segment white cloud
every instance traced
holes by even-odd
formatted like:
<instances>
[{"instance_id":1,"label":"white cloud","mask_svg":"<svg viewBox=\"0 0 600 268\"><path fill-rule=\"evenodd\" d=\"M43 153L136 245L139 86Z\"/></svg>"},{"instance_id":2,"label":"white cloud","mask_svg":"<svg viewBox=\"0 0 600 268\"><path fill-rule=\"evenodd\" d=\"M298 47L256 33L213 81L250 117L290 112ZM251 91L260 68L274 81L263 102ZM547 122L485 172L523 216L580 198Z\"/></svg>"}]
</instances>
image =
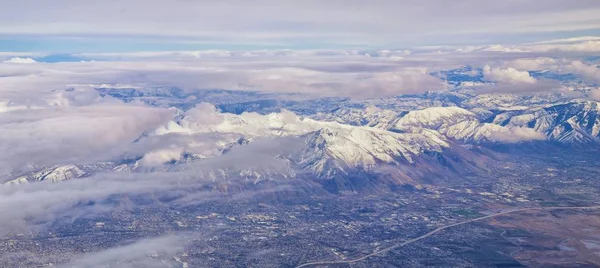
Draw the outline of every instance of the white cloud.
<instances>
[{"instance_id":1,"label":"white cloud","mask_svg":"<svg viewBox=\"0 0 600 268\"><path fill-rule=\"evenodd\" d=\"M502 128L498 128L497 130L490 133L490 139L493 141L511 143L515 143L525 141L545 140L546 136L542 133L535 131L534 129L521 127L504 127Z\"/></svg>"},{"instance_id":2,"label":"white cloud","mask_svg":"<svg viewBox=\"0 0 600 268\"><path fill-rule=\"evenodd\" d=\"M140 162L143 166L147 166L150 167L155 166L159 166L171 161L178 161L181 157L183 152L183 148L170 148L168 149L161 149L149 152L144 155Z\"/></svg>"},{"instance_id":3,"label":"white cloud","mask_svg":"<svg viewBox=\"0 0 600 268\"><path fill-rule=\"evenodd\" d=\"M203 102L197 105L186 113L186 119L192 121L196 124L203 125L215 125L224 122L224 117L217 109L213 104Z\"/></svg>"},{"instance_id":4,"label":"white cloud","mask_svg":"<svg viewBox=\"0 0 600 268\"><path fill-rule=\"evenodd\" d=\"M598 36L583 36L579 37L568 38L558 39L548 40L536 42L538 44L570 44L579 42L594 41L600 41L600 37Z\"/></svg>"},{"instance_id":5,"label":"white cloud","mask_svg":"<svg viewBox=\"0 0 600 268\"><path fill-rule=\"evenodd\" d=\"M534 52L580 52L595 53L600 52L600 41L585 41L583 42L579 42L567 44L558 44L538 45L528 46L529 49Z\"/></svg>"},{"instance_id":6,"label":"white cloud","mask_svg":"<svg viewBox=\"0 0 600 268\"><path fill-rule=\"evenodd\" d=\"M596 83L600 83L600 68L596 67L597 66L588 65L580 61L573 61L564 69L571 72L581 76L586 79Z\"/></svg>"},{"instance_id":7,"label":"white cloud","mask_svg":"<svg viewBox=\"0 0 600 268\"><path fill-rule=\"evenodd\" d=\"M483 69L483 74L486 79L498 82L507 83L520 83L533 84L537 82L537 80L531 76L527 71L520 71L516 69L511 67L505 68L493 68L486 64Z\"/></svg>"},{"instance_id":8,"label":"white cloud","mask_svg":"<svg viewBox=\"0 0 600 268\"><path fill-rule=\"evenodd\" d=\"M141 267L166 267L170 267L169 263L176 266L173 256L178 253L183 253L185 242L184 238L174 235L167 235L159 237L142 239L130 244L107 249L103 251L85 254L67 264L63 265L64 268L71 267L82 267L86 268L103 267L122 267L126 268Z\"/></svg>"},{"instance_id":9,"label":"white cloud","mask_svg":"<svg viewBox=\"0 0 600 268\"><path fill-rule=\"evenodd\" d=\"M4 113L0 120L0 150L4 152L0 157L0 174L11 173L24 169L67 162L80 163L108 158L123 150L123 146L132 142L144 132L154 129L170 120L172 113L168 110L122 104L105 104L81 107L43 108L32 110L26 110Z\"/></svg>"},{"instance_id":10,"label":"white cloud","mask_svg":"<svg viewBox=\"0 0 600 268\"><path fill-rule=\"evenodd\" d=\"M454 47L445 47L445 48L455 52L466 53L480 53L484 52L493 53L498 53L521 57L524 55L534 55L541 58L546 57L553 57L567 55L593 55L596 53L600 52L600 37L586 36L588 37L580 37L539 42L532 43L505 45L483 45L475 46L471 45Z\"/></svg>"},{"instance_id":11,"label":"white cloud","mask_svg":"<svg viewBox=\"0 0 600 268\"><path fill-rule=\"evenodd\" d=\"M406 93L417 93L433 90L442 90L445 86L442 81L429 75L427 67L414 67L415 62L398 63L388 61L384 58L367 58L361 55L333 56L292 56L274 59L269 56L259 59L250 60L245 57L211 59L202 60L200 65L197 60L187 61L153 61L56 63L50 65L0 66L0 75L5 75L0 80L0 84L4 89L0 94L0 98L5 94L21 95L30 88L34 89L60 87L70 84L138 84L150 86L160 86L164 85L198 89L212 89L216 88L274 92L303 93L308 95L325 96L372 97L389 96Z\"/></svg>"},{"instance_id":12,"label":"white cloud","mask_svg":"<svg viewBox=\"0 0 600 268\"><path fill-rule=\"evenodd\" d=\"M520 48L503 46L504 45L490 45L492 46L487 46L480 49L480 51L489 52L510 52L523 53L528 52L530 51L526 50Z\"/></svg>"},{"instance_id":13,"label":"white cloud","mask_svg":"<svg viewBox=\"0 0 600 268\"><path fill-rule=\"evenodd\" d=\"M21 64L27 64L36 63L35 59L29 58L13 57L13 58L3 61L3 63Z\"/></svg>"},{"instance_id":14,"label":"white cloud","mask_svg":"<svg viewBox=\"0 0 600 268\"><path fill-rule=\"evenodd\" d=\"M246 191L238 194L233 192L226 196L218 192L204 191L207 186L213 185L215 179L222 179L230 183L248 183L240 174L242 170L251 170L260 172L263 168L271 172L287 168L286 162L273 156L274 150L289 150L294 143L274 141L272 138L235 149L227 154L188 164L175 166L167 172L156 170L149 172L136 172L98 173L88 178L63 181L59 183L47 182L41 182L17 185L0 185L0 218L0 236L25 232L35 224L42 224L53 221L57 216L77 218L84 212L89 215L120 209L116 204L99 202L92 206L78 206L81 202L100 201L115 195L136 195L141 194L168 195L175 192L179 199L171 201L180 205L199 204L204 202L222 200L220 199L251 198L262 191ZM290 190L285 183L295 183L291 180L281 182L278 186L262 190L269 192L284 190ZM202 141L201 137L196 136L186 142ZM222 173L223 170L231 170L235 172Z\"/></svg>"},{"instance_id":15,"label":"white cloud","mask_svg":"<svg viewBox=\"0 0 600 268\"><path fill-rule=\"evenodd\" d=\"M537 58L525 58L517 59L509 62L505 65L509 65L518 70L526 71L547 70L557 70L557 60L552 58L544 57L539 57Z\"/></svg>"}]
</instances>

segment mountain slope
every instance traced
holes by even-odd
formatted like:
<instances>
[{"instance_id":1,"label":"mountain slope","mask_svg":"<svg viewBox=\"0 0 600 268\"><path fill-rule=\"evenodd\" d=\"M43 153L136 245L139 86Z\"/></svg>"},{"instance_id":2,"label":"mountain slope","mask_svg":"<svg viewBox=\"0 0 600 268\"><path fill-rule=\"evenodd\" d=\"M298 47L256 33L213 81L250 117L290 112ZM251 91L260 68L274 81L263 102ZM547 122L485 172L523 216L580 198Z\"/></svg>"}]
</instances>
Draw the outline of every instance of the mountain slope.
<instances>
[{"instance_id":1,"label":"mountain slope","mask_svg":"<svg viewBox=\"0 0 600 268\"><path fill-rule=\"evenodd\" d=\"M390 129L398 130L402 131L411 128L416 128L437 129L443 126L449 126L463 121L476 120L477 118L476 114L462 108L456 107L433 107L420 110L409 111L407 114L397 119L390 127Z\"/></svg>"},{"instance_id":2,"label":"mountain slope","mask_svg":"<svg viewBox=\"0 0 600 268\"><path fill-rule=\"evenodd\" d=\"M502 120L497 121L500 125L511 126L528 127L545 134L549 140L561 143L566 143L573 144L595 142L600 141L600 106L598 102L594 101L573 101L561 104L550 105L546 107L526 110L514 115L507 116ZM503 115L501 114L496 117L500 119Z\"/></svg>"}]
</instances>

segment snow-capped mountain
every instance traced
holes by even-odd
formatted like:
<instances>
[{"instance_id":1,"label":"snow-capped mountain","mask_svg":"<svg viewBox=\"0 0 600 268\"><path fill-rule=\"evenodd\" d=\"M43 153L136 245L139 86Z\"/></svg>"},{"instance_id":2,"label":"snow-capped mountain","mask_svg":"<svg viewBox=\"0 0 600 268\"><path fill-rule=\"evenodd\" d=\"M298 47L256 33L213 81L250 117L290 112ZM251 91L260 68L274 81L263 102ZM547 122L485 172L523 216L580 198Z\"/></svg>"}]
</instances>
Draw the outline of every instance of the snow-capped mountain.
<instances>
[{"instance_id":1,"label":"snow-capped mountain","mask_svg":"<svg viewBox=\"0 0 600 268\"><path fill-rule=\"evenodd\" d=\"M437 131L422 128L406 126L401 134L381 127L355 126L333 122L325 122L299 116L287 111L263 115L255 113L231 114L217 112L214 106L202 105L177 116L174 120L135 141L135 145L144 148L149 147L143 143L153 144L151 149L129 157L138 160L120 164L125 159L115 159L103 166L68 165L46 168L40 171L13 178L10 183L16 183L28 181L56 181L86 177L96 172L124 172L167 171L193 168L199 178L218 183L229 181L235 177L256 183L261 181L294 178L299 174L308 178L317 178L322 180L337 179L363 174L367 177L381 173L381 166L401 167L395 176L405 182L419 179L416 172L409 166L427 162L422 159L452 151L455 146ZM210 135L211 139L207 140L202 135ZM237 155L251 156L236 159ZM221 161L228 158L236 158L232 161ZM262 146L251 146L262 141Z\"/></svg>"},{"instance_id":2,"label":"snow-capped mountain","mask_svg":"<svg viewBox=\"0 0 600 268\"><path fill-rule=\"evenodd\" d=\"M81 165L68 164L43 168L36 171L21 175L4 183L7 184L20 184L38 181L58 182L66 180L82 178L89 176L95 173L110 170L114 168L114 164L107 162L100 162L100 163Z\"/></svg>"},{"instance_id":3,"label":"snow-capped mountain","mask_svg":"<svg viewBox=\"0 0 600 268\"><path fill-rule=\"evenodd\" d=\"M485 143L517 143L523 141L534 141L545 140L546 138L543 134L530 128L516 127L508 127L490 123L483 123L473 120L465 121L446 127L440 128L439 131L448 137L468 143L474 143L478 144Z\"/></svg>"},{"instance_id":4,"label":"snow-capped mountain","mask_svg":"<svg viewBox=\"0 0 600 268\"><path fill-rule=\"evenodd\" d=\"M545 134L550 140L562 143L579 143L596 142L600 141L600 106L598 102L594 101L589 101L578 100L539 108L528 109L514 113L500 114L493 120L498 124L508 126L528 127L537 131Z\"/></svg>"},{"instance_id":5,"label":"snow-capped mountain","mask_svg":"<svg viewBox=\"0 0 600 268\"><path fill-rule=\"evenodd\" d=\"M323 184L329 191L355 191L365 187L383 188L406 183L417 184L424 178L432 179L441 174L446 178L484 170L483 165L473 163L471 159L479 159L484 162L488 161L485 156L479 155L451 142L434 130L417 129L413 132L398 133L376 128L325 122L315 122L306 118L306 122L299 124L318 125L318 130L308 132L302 135L288 135L264 139L257 138L248 144L236 145L221 156L190 163L197 177L217 183L237 184L233 178L239 178L254 185L263 181L283 181L294 178L301 178ZM184 169L189 166L175 165L176 169ZM377 180L381 176L386 177L385 181Z\"/></svg>"},{"instance_id":6,"label":"snow-capped mountain","mask_svg":"<svg viewBox=\"0 0 600 268\"><path fill-rule=\"evenodd\" d=\"M273 106L259 112L244 112L245 106L233 113L223 112L212 104L200 103L192 108L178 109L170 122L137 138L124 156L95 164L65 163L59 166L43 167L27 174L14 174L2 179L12 184L40 181L57 181L87 177L99 172L126 172L171 171L193 169L198 178L221 185L231 183L234 177L253 184L262 182L306 178L327 186L329 190L358 190L361 185L380 185L382 176L387 180L384 184L418 183L425 178L450 177L471 172L485 172L490 160L487 154L480 146L526 142L556 142L568 145L600 141L599 102L579 100L560 102L550 98L517 96L508 94L483 94L474 96L453 92L413 96L353 101L341 99L320 99L314 102L278 102ZM169 89L155 91L133 91L126 94L129 101L165 93L174 100L182 93L188 98L192 93ZM289 104L292 109L312 112L297 113L284 109L278 112L262 113ZM247 98L260 98L259 94L248 94ZM208 96L221 93L212 91ZM236 93L225 92L228 96Z\"/></svg>"},{"instance_id":7,"label":"snow-capped mountain","mask_svg":"<svg viewBox=\"0 0 600 268\"><path fill-rule=\"evenodd\" d=\"M459 105L468 109L477 108L481 108L495 110L505 110L507 111L525 109L535 107L540 107L559 102L568 100L563 94L555 93L548 93L544 94L538 94L530 96L524 96L512 94L479 94L467 99Z\"/></svg>"},{"instance_id":8,"label":"snow-capped mountain","mask_svg":"<svg viewBox=\"0 0 600 268\"><path fill-rule=\"evenodd\" d=\"M414 158L418 158L423 152L441 152L443 148L451 146L437 133L425 131L421 133L396 133L374 128L358 127L332 124L324 127L319 130L305 135L305 143L298 163L319 176L330 177L332 171L346 173L356 169L368 171L372 170L380 164L386 164L397 165L401 163L414 163Z\"/></svg>"},{"instance_id":9,"label":"snow-capped mountain","mask_svg":"<svg viewBox=\"0 0 600 268\"><path fill-rule=\"evenodd\" d=\"M546 140L566 144L576 144L600 141L599 106L597 101L576 100L546 104L533 97L522 97L510 95L479 95L492 103L497 101L524 102L536 102L531 107L525 106L504 106L494 104L495 109L486 109L484 104L469 108L453 107L433 107L397 113L390 110L367 108L341 109L327 115L317 115L316 117L327 121L331 121L354 125L366 125L396 131L403 132L409 129L424 129L435 130L446 137L468 143L482 144L487 143L513 143L523 141L541 141ZM373 109L377 112L368 112Z\"/></svg>"},{"instance_id":10,"label":"snow-capped mountain","mask_svg":"<svg viewBox=\"0 0 600 268\"><path fill-rule=\"evenodd\" d=\"M338 108L326 113L322 112L309 116L313 119L321 121L336 122L342 124L346 124L356 126L366 126L384 129L388 129L390 125L394 121L400 116L400 113L394 111L378 108L374 106L368 106L365 108Z\"/></svg>"},{"instance_id":11,"label":"snow-capped mountain","mask_svg":"<svg viewBox=\"0 0 600 268\"><path fill-rule=\"evenodd\" d=\"M477 118L476 114L462 108L456 107L433 107L420 110L411 111L396 120L389 128L391 129L403 131L407 129L414 128L437 129L444 126L449 126L461 122L471 120L476 120Z\"/></svg>"}]
</instances>

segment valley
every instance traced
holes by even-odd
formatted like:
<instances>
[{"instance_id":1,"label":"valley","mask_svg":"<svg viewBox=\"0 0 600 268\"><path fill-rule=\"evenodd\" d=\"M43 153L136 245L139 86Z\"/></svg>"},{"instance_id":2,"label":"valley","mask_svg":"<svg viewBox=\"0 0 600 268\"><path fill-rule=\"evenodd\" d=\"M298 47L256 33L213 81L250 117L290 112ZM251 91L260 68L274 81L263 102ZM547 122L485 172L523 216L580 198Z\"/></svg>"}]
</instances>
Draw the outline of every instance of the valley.
<instances>
[{"instance_id":1,"label":"valley","mask_svg":"<svg viewBox=\"0 0 600 268\"><path fill-rule=\"evenodd\" d=\"M578 227L560 232L560 224L576 217L588 232L600 224L597 211L578 207L597 207L600 196L596 180L579 180L580 176L589 176L598 171L584 162L596 151L574 148L575 156L567 161L551 160L565 151L559 150L550 155L530 153L513 154L511 158L485 175L466 177L460 181L449 180L442 184L405 186L375 193L333 193L325 191L317 184L309 184L299 188L282 187L278 190L264 191L259 189L275 189L276 181L247 185L245 192L220 194L224 197L196 204L185 202L186 190L173 199L168 193L155 192L148 196L127 195L113 197L105 212L69 215L47 223L39 222L39 227L1 239L2 262L35 266L63 263L78 254L97 251L146 237L154 237L172 233L181 234L181 250L175 254L153 250L148 256L172 267L201 267L226 265L230 267L294 267L314 261L327 261L320 266L384 267L391 266L415 267L443 263L458 267L519 267L532 264L543 265L559 264L580 255L582 266L591 265L593 260L586 256L592 248L572 244L577 241L567 240ZM540 258L535 254L547 254L549 250L555 251L552 258ZM594 239L584 235L581 239L593 247ZM408 240L428 235L426 239ZM296 186L301 182L291 180ZM536 209L544 206L550 209Z\"/></svg>"}]
</instances>

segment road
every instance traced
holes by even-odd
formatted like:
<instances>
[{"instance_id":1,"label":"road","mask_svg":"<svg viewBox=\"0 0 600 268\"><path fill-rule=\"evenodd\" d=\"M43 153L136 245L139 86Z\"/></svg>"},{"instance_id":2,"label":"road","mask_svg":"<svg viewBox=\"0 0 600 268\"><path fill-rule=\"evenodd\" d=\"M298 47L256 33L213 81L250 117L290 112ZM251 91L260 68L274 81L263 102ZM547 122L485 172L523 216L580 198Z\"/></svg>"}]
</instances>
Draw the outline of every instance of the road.
<instances>
[{"instance_id":1,"label":"road","mask_svg":"<svg viewBox=\"0 0 600 268\"><path fill-rule=\"evenodd\" d=\"M295 267L297 268L315 266L319 265L340 264L348 264L358 262L379 254L385 253L394 249L399 248L418 241L422 240L443 230L453 227L466 224L491 218L512 213L518 212L531 211L544 210L548 211L553 210L584 209L586 210L591 209L600 209L600 206L589 206L587 207L548 207L526 208L508 210L501 212L464 221L440 227L423 235L409 240L402 243L391 246L374 252L355 259L348 260L332 261L318 261L305 263Z\"/></svg>"}]
</instances>

